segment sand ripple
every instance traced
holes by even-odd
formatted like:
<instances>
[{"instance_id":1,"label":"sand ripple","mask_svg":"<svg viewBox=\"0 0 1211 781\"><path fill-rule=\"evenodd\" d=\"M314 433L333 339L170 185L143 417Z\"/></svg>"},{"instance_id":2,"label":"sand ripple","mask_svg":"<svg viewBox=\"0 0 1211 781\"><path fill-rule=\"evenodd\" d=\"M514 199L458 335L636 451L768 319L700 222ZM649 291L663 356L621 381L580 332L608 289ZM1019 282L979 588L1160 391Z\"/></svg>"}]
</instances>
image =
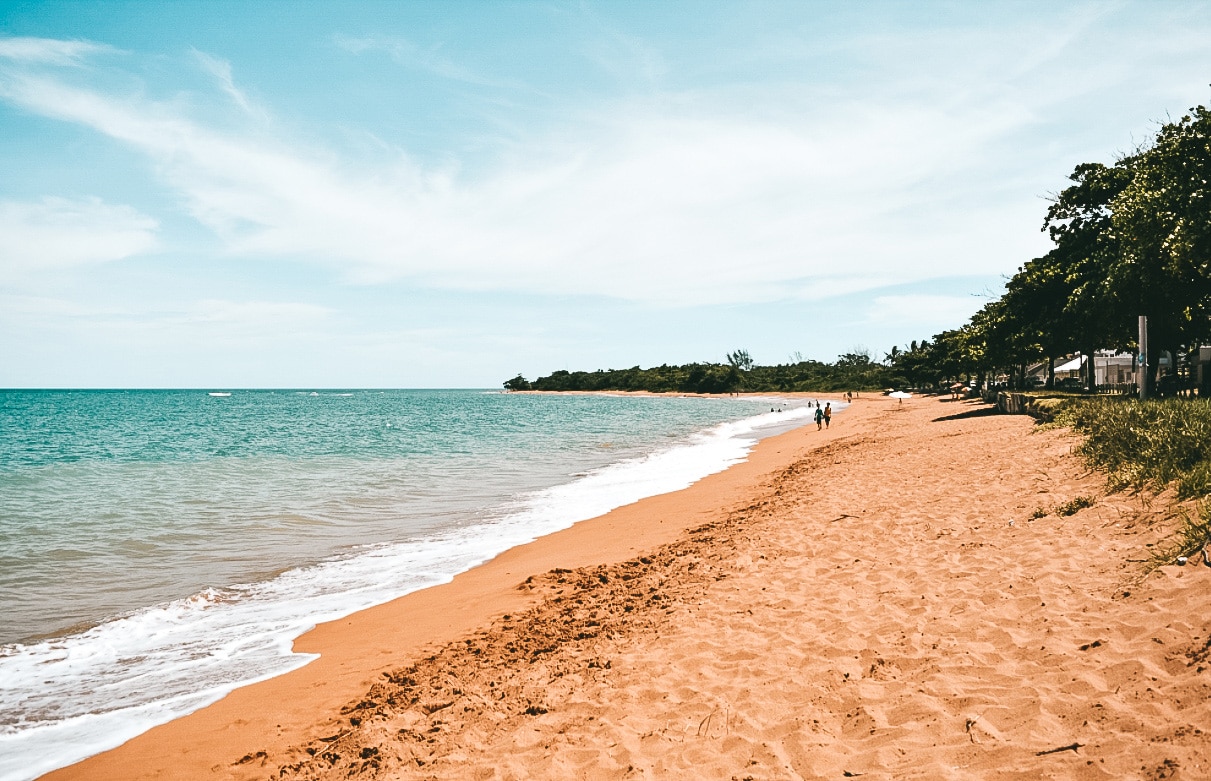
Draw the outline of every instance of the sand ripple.
<instances>
[{"instance_id":1,"label":"sand ripple","mask_svg":"<svg viewBox=\"0 0 1211 781\"><path fill-rule=\"evenodd\" d=\"M536 596L534 607L392 670L331 723L331 734L279 756L248 754L232 771L289 778L580 779L657 778L820 779L1144 779L1211 778L1211 621L1206 612L1211 569L1167 567L1141 580L1139 560L1164 532L1163 506L1136 496L1112 495L1069 454L1073 440L1061 431L1034 432L1030 418L986 415L975 405L921 399L902 406L871 399L862 415L838 416L830 433L804 432L802 453L752 497L676 542L620 564L549 572L519 585ZM1035 514L1080 496L1095 497L1093 506L1066 517Z\"/></svg>"}]
</instances>

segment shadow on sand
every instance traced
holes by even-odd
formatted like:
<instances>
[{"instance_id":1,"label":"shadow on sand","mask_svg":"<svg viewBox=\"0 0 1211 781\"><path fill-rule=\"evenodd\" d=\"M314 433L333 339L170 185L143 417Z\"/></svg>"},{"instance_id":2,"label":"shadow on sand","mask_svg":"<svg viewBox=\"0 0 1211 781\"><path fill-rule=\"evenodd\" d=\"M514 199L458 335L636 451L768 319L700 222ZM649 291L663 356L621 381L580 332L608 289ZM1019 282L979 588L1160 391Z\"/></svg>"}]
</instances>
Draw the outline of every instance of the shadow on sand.
<instances>
[{"instance_id":1,"label":"shadow on sand","mask_svg":"<svg viewBox=\"0 0 1211 781\"><path fill-rule=\"evenodd\" d=\"M1001 414L995 406L982 406L962 412L936 418L931 422L939 422L970 419Z\"/></svg>"}]
</instances>

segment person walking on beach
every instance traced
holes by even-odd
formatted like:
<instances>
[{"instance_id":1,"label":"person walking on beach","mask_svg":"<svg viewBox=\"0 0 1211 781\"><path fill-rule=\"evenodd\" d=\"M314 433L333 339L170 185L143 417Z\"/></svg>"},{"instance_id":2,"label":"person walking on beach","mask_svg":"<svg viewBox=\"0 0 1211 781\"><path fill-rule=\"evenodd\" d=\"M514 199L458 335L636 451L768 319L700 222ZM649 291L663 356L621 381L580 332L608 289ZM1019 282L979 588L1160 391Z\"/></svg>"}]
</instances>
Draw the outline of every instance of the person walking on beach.
<instances>
[{"instance_id":1,"label":"person walking on beach","mask_svg":"<svg viewBox=\"0 0 1211 781\"><path fill-rule=\"evenodd\" d=\"M831 402L826 403L823 413L824 424L826 429L827 429L830 423L832 410L831 409Z\"/></svg>"},{"instance_id":2,"label":"person walking on beach","mask_svg":"<svg viewBox=\"0 0 1211 781\"><path fill-rule=\"evenodd\" d=\"M823 429L823 422L825 418L825 415L822 409L817 405L816 410L814 417L817 424L818 430Z\"/></svg>"}]
</instances>

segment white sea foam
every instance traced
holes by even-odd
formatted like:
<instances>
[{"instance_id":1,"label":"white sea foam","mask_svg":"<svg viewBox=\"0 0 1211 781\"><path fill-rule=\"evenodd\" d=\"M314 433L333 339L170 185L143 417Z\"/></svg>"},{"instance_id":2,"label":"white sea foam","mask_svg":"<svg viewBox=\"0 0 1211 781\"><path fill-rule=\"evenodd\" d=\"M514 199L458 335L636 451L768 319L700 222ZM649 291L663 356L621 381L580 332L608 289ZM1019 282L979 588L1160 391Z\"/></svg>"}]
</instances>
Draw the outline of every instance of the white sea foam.
<instances>
[{"instance_id":1,"label":"white sea foam","mask_svg":"<svg viewBox=\"0 0 1211 781\"><path fill-rule=\"evenodd\" d=\"M309 628L416 590L442 583L507 549L648 496L678 490L742 460L759 437L806 422L811 412L800 406L717 426L665 449L595 470L566 484L520 496L484 521L409 542L360 548L344 556L284 573L270 581L202 592L191 597L126 615L66 638L0 647L0 781L25 781L115 746L152 727L210 704L234 688L288 672L315 657L291 652L292 641Z\"/></svg>"}]
</instances>

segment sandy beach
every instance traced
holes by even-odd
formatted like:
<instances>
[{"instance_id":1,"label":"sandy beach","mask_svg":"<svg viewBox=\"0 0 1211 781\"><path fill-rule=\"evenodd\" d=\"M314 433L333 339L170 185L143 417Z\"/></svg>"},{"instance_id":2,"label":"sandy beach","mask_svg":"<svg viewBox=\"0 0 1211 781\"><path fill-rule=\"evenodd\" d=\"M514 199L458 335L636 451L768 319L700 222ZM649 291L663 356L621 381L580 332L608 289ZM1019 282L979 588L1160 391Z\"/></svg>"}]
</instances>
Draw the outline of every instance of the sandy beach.
<instances>
[{"instance_id":1,"label":"sandy beach","mask_svg":"<svg viewBox=\"0 0 1211 781\"><path fill-rule=\"evenodd\" d=\"M1211 777L1211 567L1170 565L1144 577L1142 560L1171 527L1164 500L1112 493L1070 453L1074 439L1065 431L1038 431L1029 417L998 415L979 403L916 397L904 403L864 394L824 432L811 425L761 442L747 461L681 492L653 497L508 552L448 583L317 628L297 641L296 650L322 655L301 670L235 691L217 704L151 731L112 751L44 777L51 779L619 779L624 778L869 779L1194 779ZM1078 497L1092 497L1092 506L1063 517L1053 509Z\"/></svg>"}]
</instances>

